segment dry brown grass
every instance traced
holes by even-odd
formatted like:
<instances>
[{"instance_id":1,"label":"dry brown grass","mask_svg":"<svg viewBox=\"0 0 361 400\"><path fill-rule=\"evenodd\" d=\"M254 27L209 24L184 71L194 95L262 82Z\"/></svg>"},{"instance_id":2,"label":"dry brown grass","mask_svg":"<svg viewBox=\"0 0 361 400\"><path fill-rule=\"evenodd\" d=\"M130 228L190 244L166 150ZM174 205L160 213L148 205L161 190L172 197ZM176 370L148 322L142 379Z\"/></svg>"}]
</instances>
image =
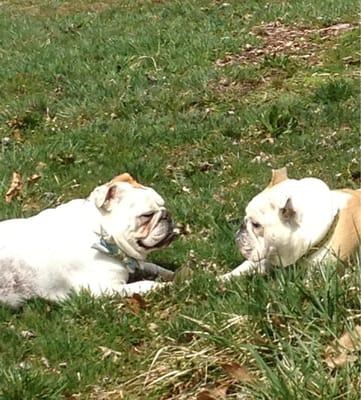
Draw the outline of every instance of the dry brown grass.
<instances>
[{"instance_id":1,"label":"dry brown grass","mask_svg":"<svg viewBox=\"0 0 361 400\"><path fill-rule=\"evenodd\" d=\"M329 41L345 32L356 28L356 26L349 23L342 23L322 28L308 28L296 25L287 25L277 21L271 23L260 25L252 29L251 33L261 40L261 44L257 46L246 44L242 52L238 54L228 54L223 58L216 61L217 67L222 67L232 64L258 64L263 61L266 56L286 56L306 60L310 63L317 63L319 53L324 43Z\"/></svg>"}]
</instances>

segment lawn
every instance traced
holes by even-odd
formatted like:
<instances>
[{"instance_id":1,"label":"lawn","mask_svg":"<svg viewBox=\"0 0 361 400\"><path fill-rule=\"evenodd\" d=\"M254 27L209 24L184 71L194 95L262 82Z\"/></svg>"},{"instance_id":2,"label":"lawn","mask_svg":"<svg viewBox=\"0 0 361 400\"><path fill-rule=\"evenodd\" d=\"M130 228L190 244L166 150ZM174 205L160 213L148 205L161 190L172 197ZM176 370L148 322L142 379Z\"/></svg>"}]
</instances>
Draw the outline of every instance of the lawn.
<instances>
[{"instance_id":1,"label":"lawn","mask_svg":"<svg viewBox=\"0 0 361 400\"><path fill-rule=\"evenodd\" d=\"M29 215L76 197L86 197L95 186L126 170L144 184L154 187L165 199L182 234L169 248L153 254L151 260L181 273L173 287L141 298L92 298L85 293L58 305L38 300L30 302L16 312L0 306L0 400L60 399L193 400L243 399L358 399L361 388L361 369L356 344L338 350L344 360L337 367L330 362L331 344L343 335L353 334L361 324L361 265L329 265L311 272L303 262L267 276L240 278L222 285L214 277L231 269L242 261L233 239L247 202L268 183L271 168L288 167L290 177L318 176L334 187L360 187L360 48L357 0L235 1L93 0L4 0L0 2L0 131L1 148L0 207L2 219ZM14 172L21 174L22 190L9 203L4 200Z\"/></svg>"}]
</instances>

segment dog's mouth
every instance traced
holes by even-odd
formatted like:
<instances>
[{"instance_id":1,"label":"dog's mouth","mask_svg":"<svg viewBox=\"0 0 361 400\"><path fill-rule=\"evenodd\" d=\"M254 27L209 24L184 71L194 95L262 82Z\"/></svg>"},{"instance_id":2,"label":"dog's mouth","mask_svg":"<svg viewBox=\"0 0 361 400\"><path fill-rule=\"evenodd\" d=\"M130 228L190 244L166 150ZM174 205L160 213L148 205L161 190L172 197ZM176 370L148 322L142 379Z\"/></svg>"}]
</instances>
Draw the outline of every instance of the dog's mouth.
<instances>
[{"instance_id":1,"label":"dog's mouth","mask_svg":"<svg viewBox=\"0 0 361 400\"><path fill-rule=\"evenodd\" d=\"M242 255L248 260L252 261L257 262L261 259L257 253L256 252L256 246L257 242L256 237L251 237L248 232L245 228L241 228L236 234L236 243Z\"/></svg>"},{"instance_id":2,"label":"dog's mouth","mask_svg":"<svg viewBox=\"0 0 361 400\"><path fill-rule=\"evenodd\" d=\"M169 230L169 231L160 241L151 246L145 244L143 240L141 239L137 241L137 244L141 247L147 250L151 250L156 249L167 247L177 236L176 232L174 232L173 228Z\"/></svg>"}]
</instances>

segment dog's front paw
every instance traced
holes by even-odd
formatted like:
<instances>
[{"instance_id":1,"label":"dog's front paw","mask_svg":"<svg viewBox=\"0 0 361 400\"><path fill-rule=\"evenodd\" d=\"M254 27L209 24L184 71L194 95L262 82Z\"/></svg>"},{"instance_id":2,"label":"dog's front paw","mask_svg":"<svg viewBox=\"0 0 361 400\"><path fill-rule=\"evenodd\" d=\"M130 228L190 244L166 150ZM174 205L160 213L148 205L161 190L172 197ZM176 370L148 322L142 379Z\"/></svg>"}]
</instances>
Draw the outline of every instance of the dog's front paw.
<instances>
[{"instance_id":1,"label":"dog's front paw","mask_svg":"<svg viewBox=\"0 0 361 400\"><path fill-rule=\"evenodd\" d=\"M138 281L123 285L121 289L117 291L123 296L131 296L135 294L145 294L151 291L161 289L171 285L171 282L159 282L147 280L142 280L144 281Z\"/></svg>"},{"instance_id":2,"label":"dog's front paw","mask_svg":"<svg viewBox=\"0 0 361 400\"><path fill-rule=\"evenodd\" d=\"M220 277L217 278L222 281L226 281L234 277L242 276L243 275L250 275L256 273L260 274L264 274L268 272L270 268L270 264L268 262L264 260L260 262L257 263L250 261L247 260L230 272L220 276Z\"/></svg>"}]
</instances>

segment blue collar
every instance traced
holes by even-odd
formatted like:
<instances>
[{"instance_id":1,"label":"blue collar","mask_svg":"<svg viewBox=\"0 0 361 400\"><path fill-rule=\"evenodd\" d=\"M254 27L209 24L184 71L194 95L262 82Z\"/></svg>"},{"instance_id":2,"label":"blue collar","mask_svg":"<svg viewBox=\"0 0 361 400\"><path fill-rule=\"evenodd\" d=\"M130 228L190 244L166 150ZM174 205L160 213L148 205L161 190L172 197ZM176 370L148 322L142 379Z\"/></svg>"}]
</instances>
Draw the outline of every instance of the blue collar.
<instances>
[{"instance_id":1,"label":"blue collar","mask_svg":"<svg viewBox=\"0 0 361 400\"><path fill-rule=\"evenodd\" d=\"M90 247L97 250L102 253L118 259L121 261L124 266L126 266L130 273L135 273L135 270L140 267L138 261L134 258L127 256L125 252L121 250L117 244L112 241L106 239L103 233L98 234L100 240L96 242Z\"/></svg>"}]
</instances>

